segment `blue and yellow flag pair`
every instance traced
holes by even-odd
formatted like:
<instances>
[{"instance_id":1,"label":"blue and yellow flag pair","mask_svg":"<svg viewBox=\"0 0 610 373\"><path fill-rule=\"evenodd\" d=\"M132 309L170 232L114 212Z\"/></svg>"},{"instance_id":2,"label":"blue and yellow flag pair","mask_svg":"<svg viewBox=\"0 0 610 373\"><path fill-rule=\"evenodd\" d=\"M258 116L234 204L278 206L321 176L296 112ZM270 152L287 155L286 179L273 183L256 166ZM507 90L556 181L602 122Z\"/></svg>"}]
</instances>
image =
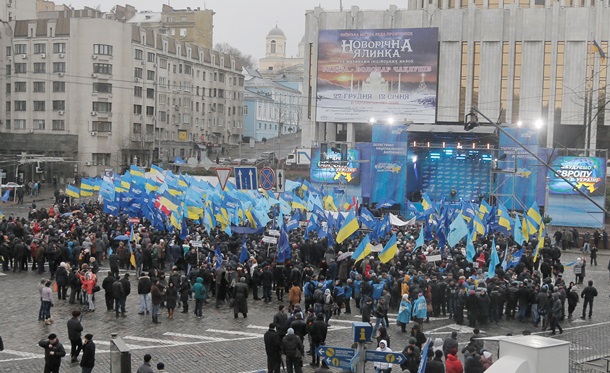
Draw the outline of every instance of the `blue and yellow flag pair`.
<instances>
[{"instance_id":1,"label":"blue and yellow flag pair","mask_svg":"<svg viewBox=\"0 0 610 373\"><path fill-rule=\"evenodd\" d=\"M66 187L66 191L65 192L67 196L74 198L80 198L80 193L79 188L70 184L69 183Z\"/></svg>"}]
</instances>

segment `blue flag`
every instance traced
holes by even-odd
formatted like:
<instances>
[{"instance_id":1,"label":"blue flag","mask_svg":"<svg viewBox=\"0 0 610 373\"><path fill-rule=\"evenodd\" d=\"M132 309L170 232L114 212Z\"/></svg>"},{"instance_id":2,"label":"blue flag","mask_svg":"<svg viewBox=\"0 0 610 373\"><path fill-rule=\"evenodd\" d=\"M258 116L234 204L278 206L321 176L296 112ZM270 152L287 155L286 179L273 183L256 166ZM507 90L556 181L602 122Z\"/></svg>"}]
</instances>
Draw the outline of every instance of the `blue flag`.
<instances>
[{"instance_id":1,"label":"blue flag","mask_svg":"<svg viewBox=\"0 0 610 373\"><path fill-rule=\"evenodd\" d=\"M9 200L10 196L10 189L7 189L3 194L1 200L5 203Z\"/></svg>"},{"instance_id":2,"label":"blue flag","mask_svg":"<svg viewBox=\"0 0 610 373\"><path fill-rule=\"evenodd\" d=\"M277 259L278 263L283 263L291 258L291 252L289 240L288 235L285 229L280 229L280 236L278 242L278 246Z\"/></svg>"},{"instance_id":3,"label":"blue flag","mask_svg":"<svg viewBox=\"0 0 610 373\"><path fill-rule=\"evenodd\" d=\"M491 259L490 260L488 270L486 274L485 278L493 278L495 275L495 268L500 262L495 243L495 237L492 241Z\"/></svg>"},{"instance_id":4,"label":"blue flag","mask_svg":"<svg viewBox=\"0 0 610 373\"><path fill-rule=\"evenodd\" d=\"M467 235L466 250L466 260L471 263L474 261L474 257L476 253L476 251L473 242L473 232L469 232L468 237Z\"/></svg>"},{"instance_id":5,"label":"blue flag","mask_svg":"<svg viewBox=\"0 0 610 373\"><path fill-rule=\"evenodd\" d=\"M455 219L451 224L449 233L447 237L447 241L450 247L454 247L461 239L469 233L468 228L461 214L458 214Z\"/></svg>"},{"instance_id":6,"label":"blue flag","mask_svg":"<svg viewBox=\"0 0 610 373\"><path fill-rule=\"evenodd\" d=\"M425 373L426 369L428 352L430 346L431 340L431 338L428 338L423 348L422 349L422 357L420 361L420 364L418 368L417 373Z\"/></svg>"},{"instance_id":7,"label":"blue flag","mask_svg":"<svg viewBox=\"0 0 610 373\"><path fill-rule=\"evenodd\" d=\"M215 268L217 268L221 267L223 261L222 254L221 250L219 245L216 245L215 251L214 253L215 257L216 255Z\"/></svg>"},{"instance_id":8,"label":"blue flag","mask_svg":"<svg viewBox=\"0 0 610 373\"><path fill-rule=\"evenodd\" d=\"M419 236L418 237L415 242L415 249L424 245L424 228L423 223L420 228Z\"/></svg>"},{"instance_id":9,"label":"blue flag","mask_svg":"<svg viewBox=\"0 0 610 373\"><path fill-rule=\"evenodd\" d=\"M247 242L246 234L245 234L243 235L242 236L242 241L241 248L240 259L239 259L242 264L248 260L249 259L249 255L246 242Z\"/></svg>"},{"instance_id":10,"label":"blue flag","mask_svg":"<svg viewBox=\"0 0 610 373\"><path fill-rule=\"evenodd\" d=\"M360 222L365 226L370 229L374 229L377 225L377 220L374 216L366 207L362 207L360 215Z\"/></svg>"}]
</instances>

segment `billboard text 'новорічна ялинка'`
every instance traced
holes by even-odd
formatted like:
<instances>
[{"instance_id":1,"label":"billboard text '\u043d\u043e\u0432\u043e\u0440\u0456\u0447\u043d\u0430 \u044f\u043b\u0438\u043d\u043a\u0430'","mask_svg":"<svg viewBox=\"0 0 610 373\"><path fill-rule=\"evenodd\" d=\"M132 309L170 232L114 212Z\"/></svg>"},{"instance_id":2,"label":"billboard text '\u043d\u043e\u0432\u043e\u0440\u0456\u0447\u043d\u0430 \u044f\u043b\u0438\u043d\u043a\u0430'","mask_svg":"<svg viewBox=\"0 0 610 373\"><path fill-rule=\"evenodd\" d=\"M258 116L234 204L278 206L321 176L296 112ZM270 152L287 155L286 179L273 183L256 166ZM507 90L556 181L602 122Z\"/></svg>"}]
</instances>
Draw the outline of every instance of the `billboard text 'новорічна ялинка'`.
<instances>
[{"instance_id":1,"label":"billboard text '\u043d\u043e\u0432\u043e\u0440\u0456\u0447\u043d\u0430 \u044f\u043b\u0438\u043d\u043a\u0430'","mask_svg":"<svg viewBox=\"0 0 610 373\"><path fill-rule=\"evenodd\" d=\"M402 28L398 29L328 30L319 30L318 48L317 103L316 120L343 123L352 122L359 123L368 122L372 117L383 121L390 117L397 121L407 120L417 123L434 123L436 116L437 81L438 71L438 28Z\"/></svg>"}]
</instances>

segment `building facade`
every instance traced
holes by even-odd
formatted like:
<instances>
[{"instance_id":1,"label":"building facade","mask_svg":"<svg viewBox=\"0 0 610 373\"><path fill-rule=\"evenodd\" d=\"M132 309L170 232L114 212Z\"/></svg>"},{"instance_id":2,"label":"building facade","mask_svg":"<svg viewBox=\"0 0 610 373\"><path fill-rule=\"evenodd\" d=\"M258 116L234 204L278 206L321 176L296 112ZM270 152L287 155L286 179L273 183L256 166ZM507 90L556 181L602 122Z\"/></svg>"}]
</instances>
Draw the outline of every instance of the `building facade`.
<instances>
[{"instance_id":1,"label":"building facade","mask_svg":"<svg viewBox=\"0 0 610 373\"><path fill-rule=\"evenodd\" d=\"M301 91L275 81L264 78L256 71L251 71L246 74L244 103L247 111L244 122L244 136L253 137L258 141L272 138L287 134L295 133L300 130L300 125L302 117Z\"/></svg>"},{"instance_id":2,"label":"building facade","mask_svg":"<svg viewBox=\"0 0 610 373\"><path fill-rule=\"evenodd\" d=\"M296 75L302 78L303 70L303 59L305 44L303 40L299 43L299 51L297 56L289 57L286 53L286 47L287 39L283 31L277 26L270 30L266 37L265 44L265 57L259 59L259 71L264 77L272 79L285 75Z\"/></svg>"},{"instance_id":3,"label":"building facade","mask_svg":"<svg viewBox=\"0 0 610 373\"><path fill-rule=\"evenodd\" d=\"M191 43L210 49L213 47L213 21L214 11L207 9L196 8L176 9L164 4L160 13L152 12L141 12L136 14L126 22L130 23L134 23L142 27L154 29L163 35L175 38L186 43Z\"/></svg>"},{"instance_id":4,"label":"building facade","mask_svg":"<svg viewBox=\"0 0 610 373\"><path fill-rule=\"evenodd\" d=\"M165 36L154 30L101 18L59 18L17 21L4 28L13 32L12 40L5 38L1 56L7 72L1 77L5 87L5 102L0 111L4 122L0 126L0 136L4 139L2 150L5 156L23 153L63 157L75 165L59 177L73 177L72 172L79 175L97 175L107 169L116 171L133 162L143 166L159 161L171 163L177 156L196 164L208 144L237 144L241 138L243 123L243 69L230 56Z\"/></svg>"},{"instance_id":5,"label":"building facade","mask_svg":"<svg viewBox=\"0 0 610 373\"><path fill-rule=\"evenodd\" d=\"M610 36L610 9L607 2L588 0L536 0L515 2L498 0L435 0L427 1L409 0L407 9L399 9L393 6L386 10L363 11L356 7L343 11L325 11L319 8L307 12L305 40L309 47L304 59L305 84L303 100L306 104L303 129L302 146L309 146L321 141L336 141L340 132L349 144L370 131L369 123L345 123L317 122L315 114L318 48L317 39L319 30L355 29L438 28L439 36L438 83L436 111L436 123L429 125L412 124L408 131L435 133L463 131L459 128L473 105L488 117L510 124L520 121L531 123L540 119L544 123L546 147L607 148L609 144L610 108L606 91L608 60L601 57L607 53Z\"/></svg>"}]
</instances>

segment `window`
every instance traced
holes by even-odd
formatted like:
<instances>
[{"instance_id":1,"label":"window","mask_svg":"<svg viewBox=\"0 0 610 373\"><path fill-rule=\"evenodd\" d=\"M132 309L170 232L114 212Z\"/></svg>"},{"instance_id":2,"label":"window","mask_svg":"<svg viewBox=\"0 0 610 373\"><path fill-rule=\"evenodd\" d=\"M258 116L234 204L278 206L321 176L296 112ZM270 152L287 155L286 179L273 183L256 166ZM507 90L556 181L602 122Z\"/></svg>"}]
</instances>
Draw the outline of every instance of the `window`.
<instances>
[{"instance_id":1,"label":"window","mask_svg":"<svg viewBox=\"0 0 610 373\"><path fill-rule=\"evenodd\" d=\"M146 106L146 115L149 116L153 116L154 114L155 109L154 106Z\"/></svg>"},{"instance_id":2,"label":"window","mask_svg":"<svg viewBox=\"0 0 610 373\"><path fill-rule=\"evenodd\" d=\"M93 131L102 132L111 132L112 130L112 123L108 121L93 121L92 124L92 129Z\"/></svg>"},{"instance_id":3,"label":"window","mask_svg":"<svg viewBox=\"0 0 610 373\"><path fill-rule=\"evenodd\" d=\"M12 52L11 54L12 50L11 46L7 46L6 49L6 56L11 56L12 54Z\"/></svg>"},{"instance_id":4,"label":"window","mask_svg":"<svg viewBox=\"0 0 610 373\"><path fill-rule=\"evenodd\" d=\"M152 70L147 70L147 79L153 81L155 80L155 72Z\"/></svg>"},{"instance_id":5,"label":"window","mask_svg":"<svg viewBox=\"0 0 610 373\"><path fill-rule=\"evenodd\" d=\"M45 111L46 109L46 102L44 101L33 101L34 107L34 111Z\"/></svg>"},{"instance_id":6,"label":"window","mask_svg":"<svg viewBox=\"0 0 610 373\"><path fill-rule=\"evenodd\" d=\"M113 53L113 48L111 45L101 44L94 44L93 48L94 52L93 53L97 55L112 55Z\"/></svg>"},{"instance_id":7,"label":"window","mask_svg":"<svg viewBox=\"0 0 610 373\"><path fill-rule=\"evenodd\" d=\"M148 88L147 91L147 98L154 99L155 95L155 93L154 89L150 88Z\"/></svg>"},{"instance_id":8,"label":"window","mask_svg":"<svg viewBox=\"0 0 610 373\"><path fill-rule=\"evenodd\" d=\"M46 63L34 63L34 73L46 73Z\"/></svg>"},{"instance_id":9,"label":"window","mask_svg":"<svg viewBox=\"0 0 610 373\"><path fill-rule=\"evenodd\" d=\"M14 84L15 88L15 92L26 92L26 82L15 82Z\"/></svg>"},{"instance_id":10,"label":"window","mask_svg":"<svg viewBox=\"0 0 610 373\"><path fill-rule=\"evenodd\" d=\"M65 73L66 69L65 68L65 62L53 62L53 73Z\"/></svg>"},{"instance_id":11,"label":"window","mask_svg":"<svg viewBox=\"0 0 610 373\"><path fill-rule=\"evenodd\" d=\"M152 62L152 63L156 62L156 57L155 53L149 52L147 54L147 60L148 62Z\"/></svg>"},{"instance_id":12,"label":"window","mask_svg":"<svg viewBox=\"0 0 610 373\"><path fill-rule=\"evenodd\" d=\"M11 101L6 101L6 112L10 112L11 110Z\"/></svg>"},{"instance_id":13,"label":"window","mask_svg":"<svg viewBox=\"0 0 610 373\"><path fill-rule=\"evenodd\" d=\"M45 128L45 120L39 119L34 119L33 122L33 129L36 130L44 130Z\"/></svg>"},{"instance_id":14,"label":"window","mask_svg":"<svg viewBox=\"0 0 610 373\"><path fill-rule=\"evenodd\" d=\"M133 123L133 134L141 134L142 132L142 124L140 123Z\"/></svg>"},{"instance_id":15,"label":"window","mask_svg":"<svg viewBox=\"0 0 610 373\"><path fill-rule=\"evenodd\" d=\"M270 46L270 53L275 54L276 52L276 41L274 40L272 40Z\"/></svg>"},{"instance_id":16,"label":"window","mask_svg":"<svg viewBox=\"0 0 610 373\"><path fill-rule=\"evenodd\" d=\"M146 134L148 135L152 135L154 132L154 125L150 124L147 124L146 127Z\"/></svg>"},{"instance_id":17,"label":"window","mask_svg":"<svg viewBox=\"0 0 610 373\"><path fill-rule=\"evenodd\" d=\"M141 115L142 113L142 105L134 105L133 108L133 114L137 115Z\"/></svg>"},{"instance_id":18,"label":"window","mask_svg":"<svg viewBox=\"0 0 610 373\"><path fill-rule=\"evenodd\" d=\"M179 32L181 38L182 37L186 37L187 35L187 29L183 28L181 28Z\"/></svg>"},{"instance_id":19,"label":"window","mask_svg":"<svg viewBox=\"0 0 610 373\"><path fill-rule=\"evenodd\" d=\"M46 90L46 83L44 82L34 82L33 85L33 91L36 92L45 92Z\"/></svg>"},{"instance_id":20,"label":"window","mask_svg":"<svg viewBox=\"0 0 610 373\"><path fill-rule=\"evenodd\" d=\"M187 75L192 75L192 67L189 65L185 65L184 70L184 74Z\"/></svg>"},{"instance_id":21,"label":"window","mask_svg":"<svg viewBox=\"0 0 610 373\"><path fill-rule=\"evenodd\" d=\"M25 111L26 109L26 101L15 101L14 104L14 110L17 111Z\"/></svg>"},{"instance_id":22,"label":"window","mask_svg":"<svg viewBox=\"0 0 610 373\"><path fill-rule=\"evenodd\" d=\"M94 165L96 165L105 166L110 165L110 153L93 153L92 156L92 161Z\"/></svg>"},{"instance_id":23,"label":"window","mask_svg":"<svg viewBox=\"0 0 610 373\"><path fill-rule=\"evenodd\" d=\"M55 81L53 83L53 92L65 92L65 82Z\"/></svg>"},{"instance_id":24,"label":"window","mask_svg":"<svg viewBox=\"0 0 610 373\"><path fill-rule=\"evenodd\" d=\"M11 120L7 120L9 119L5 120L6 129L9 130L11 129Z\"/></svg>"},{"instance_id":25,"label":"window","mask_svg":"<svg viewBox=\"0 0 610 373\"><path fill-rule=\"evenodd\" d=\"M135 49L135 59L138 60L142 60L143 58L143 51L139 49Z\"/></svg>"},{"instance_id":26,"label":"window","mask_svg":"<svg viewBox=\"0 0 610 373\"><path fill-rule=\"evenodd\" d=\"M93 72L97 74L104 74L111 75L112 73L112 65L110 64L98 63L94 63L93 66Z\"/></svg>"},{"instance_id":27,"label":"window","mask_svg":"<svg viewBox=\"0 0 610 373\"><path fill-rule=\"evenodd\" d=\"M54 43L53 46L53 53L65 53L66 51L66 44L64 43Z\"/></svg>"},{"instance_id":28,"label":"window","mask_svg":"<svg viewBox=\"0 0 610 373\"><path fill-rule=\"evenodd\" d=\"M9 65L6 65L6 69L5 69L7 77L8 76L12 75L11 74L12 65L11 64L7 64Z\"/></svg>"},{"instance_id":29,"label":"window","mask_svg":"<svg viewBox=\"0 0 610 373\"><path fill-rule=\"evenodd\" d=\"M9 94L9 96L12 92L12 88L11 83L6 83L6 94Z\"/></svg>"},{"instance_id":30,"label":"window","mask_svg":"<svg viewBox=\"0 0 610 373\"><path fill-rule=\"evenodd\" d=\"M112 103L108 102L93 102L92 105L92 111L97 112L108 112L106 113L112 112Z\"/></svg>"},{"instance_id":31,"label":"window","mask_svg":"<svg viewBox=\"0 0 610 373\"><path fill-rule=\"evenodd\" d=\"M38 44L34 44L34 54L42 54L46 53L46 44L36 43Z\"/></svg>"},{"instance_id":32,"label":"window","mask_svg":"<svg viewBox=\"0 0 610 373\"><path fill-rule=\"evenodd\" d=\"M221 82L225 82L225 74L223 73L219 73L219 81Z\"/></svg>"},{"instance_id":33,"label":"window","mask_svg":"<svg viewBox=\"0 0 610 373\"><path fill-rule=\"evenodd\" d=\"M159 59L159 67L163 69L167 69L168 62L167 59Z\"/></svg>"},{"instance_id":34,"label":"window","mask_svg":"<svg viewBox=\"0 0 610 373\"><path fill-rule=\"evenodd\" d=\"M65 128L65 121L63 120L52 120L52 130L64 130Z\"/></svg>"},{"instance_id":35,"label":"window","mask_svg":"<svg viewBox=\"0 0 610 373\"><path fill-rule=\"evenodd\" d=\"M63 100L53 100L52 103L53 107L53 111L64 111L65 109L65 101Z\"/></svg>"},{"instance_id":36,"label":"window","mask_svg":"<svg viewBox=\"0 0 610 373\"><path fill-rule=\"evenodd\" d=\"M25 44L15 44L14 47L15 54L27 54L27 45Z\"/></svg>"},{"instance_id":37,"label":"window","mask_svg":"<svg viewBox=\"0 0 610 373\"><path fill-rule=\"evenodd\" d=\"M159 121L162 122L166 122L167 120L167 113L164 111L160 111L159 114ZM9 104L11 103L9 102L8 102Z\"/></svg>"},{"instance_id":38,"label":"window","mask_svg":"<svg viewBox=\"0 0 610 373\"><path fill-rule=\"evenodd\" d=\"M167 84L167 78L165 77L159 77L159 84L161 87L165 87Z\"/></svg>"},{"instance_id":39,"label":"window","mask_svg":"<svg viewBox=\"0 0 610 373\"><path fill-rule=\"evenodd\" d=\"M142 93L143 91L142 87L138 86L134 86L134 96L137 97L142 97Z\"/></svg>"},{"instance_id":40,"label":"window","mask_svg":"<svg viewBox=\"0 0 610 373\"><path fill-rule=\"evenodd\" d=\"M139 78L141 79L143 75L143 69L141 68L137 68L137 66L134 70L134 77Z\"/></svg>"},{"instance_id":41,"label":"window","mask_svg":"<svg viewBox=\"0 0 610 373\"><path fill-rule=\"evenodd\" d=\"M15 73L26 73L27 70L26 65L27 67L26 63L16 63L14 64L15 68ZM8 75L10 75L9 73Z\"/></svg>"},{"instance_id":42,"label":"window","mask_svg":"<svg viewBox=\"0 0 610 373\"><path fill-rule=\"evenodd\" d=\"M108 83L93 83L93 92L98 93L112 93L112 84Z\"/></svg>"},{"instance_id":43,"label":"window","mask_svg":"<svg viewBox=\"0 0 610 373\"><path fill-rule=\"evenodd\" d=\"M26 129L26 120L24 119L15 119L13 122L13 128L17 130L21 129L22 130Z\"/></svg>"}]
</instances>

